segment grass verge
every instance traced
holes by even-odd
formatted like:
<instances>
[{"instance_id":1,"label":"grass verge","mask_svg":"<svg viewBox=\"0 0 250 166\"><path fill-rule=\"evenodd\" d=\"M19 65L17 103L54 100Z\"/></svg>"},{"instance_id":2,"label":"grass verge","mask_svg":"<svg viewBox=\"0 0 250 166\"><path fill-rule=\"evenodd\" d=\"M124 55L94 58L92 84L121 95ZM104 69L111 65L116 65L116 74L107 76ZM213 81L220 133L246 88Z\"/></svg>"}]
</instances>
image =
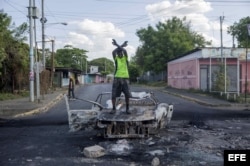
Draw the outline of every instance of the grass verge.
<instances>
[{"instance_id":1,"label":"grass verge","mask_svg":"<svg viewBox=\"0 0 250 166\"><path fill-rule=\"evenodd\" d=\"M29 92L22 92L17 94L7 93L0 93L0 101L8 100L20 98L24 97L28 97L29 96Z\"/></svg>"}]
</instances>

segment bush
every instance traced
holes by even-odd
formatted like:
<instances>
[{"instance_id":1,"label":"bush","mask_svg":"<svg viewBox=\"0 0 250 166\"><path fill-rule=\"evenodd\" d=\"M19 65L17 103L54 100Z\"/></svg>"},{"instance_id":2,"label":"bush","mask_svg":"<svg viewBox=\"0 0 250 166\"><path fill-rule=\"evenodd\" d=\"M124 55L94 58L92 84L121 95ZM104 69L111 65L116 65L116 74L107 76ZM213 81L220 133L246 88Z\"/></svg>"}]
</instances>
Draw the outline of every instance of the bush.
<instances>
[{"instance_id":1,"label":"bush","mask_svg":"<svg viewBox=\"0 0 250 166\"><path fill-rule=\"evenodd\" d=\"M7 100L15 99L24 97L28 97L29 96L29 92L27 91L23 91L25 92L21 92L17 94L7 93L0 93L0 101Z\"/></svg>"},{"instance_id":2,"label":"bush","mask_svg":"<svg viewBox=\"0 0 250 166\"><path fill-rule=\"evenodd\" d=\"M167 86L167 83L164 81L159 81L157 82L151 82L147 84L147 85L155 87L163 87Z\"/></svg>"}]
</instances>

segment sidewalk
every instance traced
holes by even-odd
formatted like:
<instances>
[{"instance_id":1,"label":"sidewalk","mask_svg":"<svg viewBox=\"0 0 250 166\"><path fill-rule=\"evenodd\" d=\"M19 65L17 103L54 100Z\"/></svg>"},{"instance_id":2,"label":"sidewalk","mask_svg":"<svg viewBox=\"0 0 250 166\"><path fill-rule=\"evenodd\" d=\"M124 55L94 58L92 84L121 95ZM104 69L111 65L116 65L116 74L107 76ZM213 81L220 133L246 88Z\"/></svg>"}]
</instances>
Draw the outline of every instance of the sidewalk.
<instances>
[{"instance_id":1,"label":"sidewalk","mask_svg":"<svg viewBox=\"0 0 250 166\"><path fill-rule=\"evenodd\" d=\"M33 102L30 101L28 97L11 100L0 101L0 118L12 118L34 114L41 112L45 112L51 107L63 98L63 94L67 93L66 92L65 90L59 90L43 95L40 96L40 102L38 103L35 95L35 101Z\"/></svg>"},{"instance_id":2,"label":"sidewalk","mask_svg":"<svg viewBox=\"0 0 250 166\"><path fill-rule=\"evenodd\" d=\"M231 102L221 99L210 96L206 94L198 93L191 93L190 91L186 90L171 88L165 88L164 87L163 92L180 97L188 100L193 101L202 105L213 107L242 107L240 108L246 107L250 107L250 104L241 103L237 103Z\"/></svg>"}]
</instances>

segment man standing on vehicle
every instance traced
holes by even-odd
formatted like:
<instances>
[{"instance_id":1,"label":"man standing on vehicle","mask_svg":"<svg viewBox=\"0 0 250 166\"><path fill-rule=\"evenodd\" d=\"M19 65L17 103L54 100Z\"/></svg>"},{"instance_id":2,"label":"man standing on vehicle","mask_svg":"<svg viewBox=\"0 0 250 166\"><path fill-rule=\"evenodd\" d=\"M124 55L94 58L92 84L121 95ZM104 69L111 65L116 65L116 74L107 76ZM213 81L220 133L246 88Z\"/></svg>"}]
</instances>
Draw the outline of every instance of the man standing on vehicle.
<instances>
[{"instance_id":1,"label":"man standing on vehicle","mask_svg":"<svg viewBox=\"0 0 250 166\"><path fill-rule=\"evenodd\" d=\"M127 114L131 114L131 112L129 109L129 99L131 95L129 87L129 79L128 62L128 58L127 51L123 48L127 46L127 41L124 42L121 46L117 44L114 38L112 44L118 47L112 51L112 53L115 64L114 81L113 80L112 91L112 102L113 108L111 112L110 113L114 114L116 111L116 97L120 97L121 93L123 92L125 96L126 108L126 112Z\"/></svg>"}]
</instances>

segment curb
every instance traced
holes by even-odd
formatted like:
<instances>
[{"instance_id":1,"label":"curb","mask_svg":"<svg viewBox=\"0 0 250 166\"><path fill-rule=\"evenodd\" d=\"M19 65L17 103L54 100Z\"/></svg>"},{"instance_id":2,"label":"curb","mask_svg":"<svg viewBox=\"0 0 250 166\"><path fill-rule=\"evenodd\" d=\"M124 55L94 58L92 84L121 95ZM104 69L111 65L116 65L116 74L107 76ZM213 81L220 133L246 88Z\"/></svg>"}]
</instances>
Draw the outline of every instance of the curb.
<instances>
[{"instance_id":1,"label":"curb","mask_svg":"<svg viewBox=\"0 0 250 166\"><path fill-rule=\"evenodd\" d=\"M202 105L213 107L221 107L225 106L223 107L229 107L234 105L230 104L213 104L202 101L201 100L186 96L171 92L164 90L163 91L163 92L179 97L183 98L187 100L195 102ZM237 106L236 104L235 106Z\"/></svg>"},{"instance_id":2,"label":"curb","mask_svg":"<svg viewBox=\"0 0 250 166\"><path fill-rule=\"evenodd\" d=\"M13 116L11 116L15 118L22 117L32 115L37 114L39 113L48 111L48 109L55 105L55 104L63 98L63 94L64 93L60 94L53 100L44 106L42 107L31 110L24 113L17 114Z\"/></svg>"}]
</instances>

